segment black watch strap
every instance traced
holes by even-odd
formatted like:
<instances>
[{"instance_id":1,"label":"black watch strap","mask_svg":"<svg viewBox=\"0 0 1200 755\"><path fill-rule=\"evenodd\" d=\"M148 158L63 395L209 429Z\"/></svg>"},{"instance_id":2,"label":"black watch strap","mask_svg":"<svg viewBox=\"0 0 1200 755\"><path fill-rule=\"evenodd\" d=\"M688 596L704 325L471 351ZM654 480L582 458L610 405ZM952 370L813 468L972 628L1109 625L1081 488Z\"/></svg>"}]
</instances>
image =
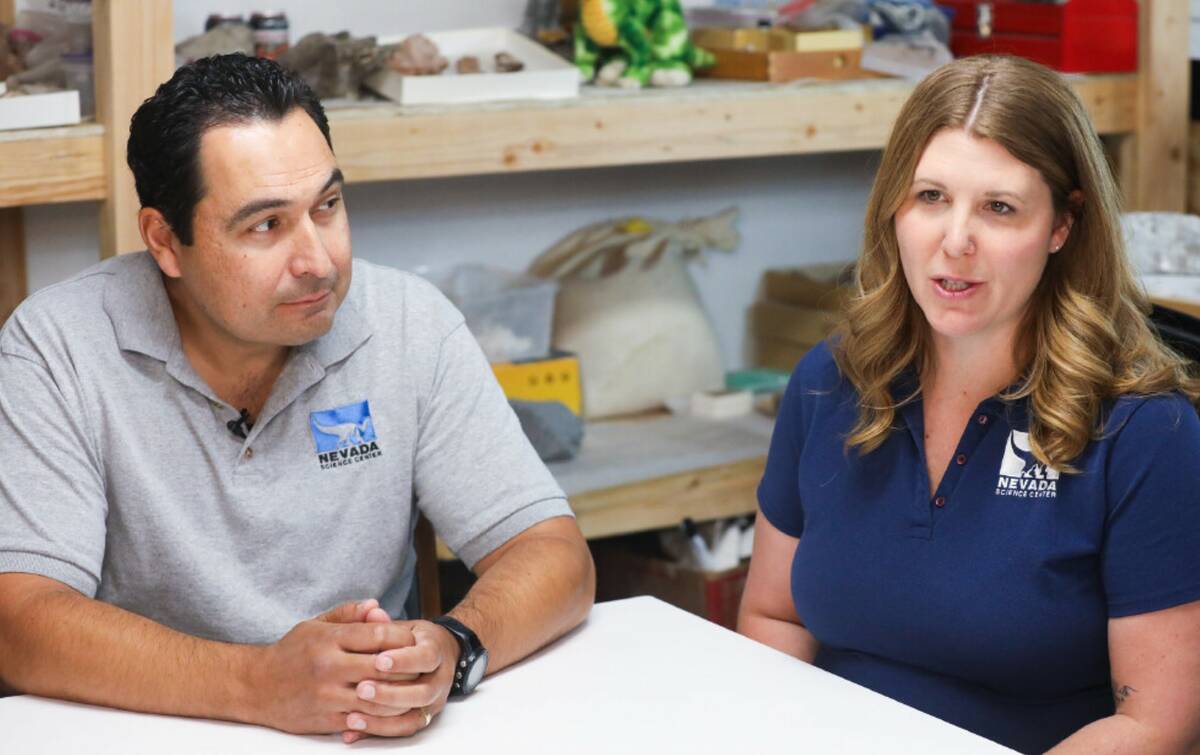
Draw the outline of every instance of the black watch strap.
<instances>
[{"instance_id":1,"label":"black watch strap","mask_svg":"<svg viewBox=\"0 0 1200 755\"><path fill-rule=\"evenodd\" d=\"M430 620L436 624L442 626L454 636L458 642L460 651L455 664L455 674L453 679L449 698L459 698L471 693L478 684L486 671L488 654L476 634L460 621L449 616L442 616Z\"/></svg>"}]
</instances>

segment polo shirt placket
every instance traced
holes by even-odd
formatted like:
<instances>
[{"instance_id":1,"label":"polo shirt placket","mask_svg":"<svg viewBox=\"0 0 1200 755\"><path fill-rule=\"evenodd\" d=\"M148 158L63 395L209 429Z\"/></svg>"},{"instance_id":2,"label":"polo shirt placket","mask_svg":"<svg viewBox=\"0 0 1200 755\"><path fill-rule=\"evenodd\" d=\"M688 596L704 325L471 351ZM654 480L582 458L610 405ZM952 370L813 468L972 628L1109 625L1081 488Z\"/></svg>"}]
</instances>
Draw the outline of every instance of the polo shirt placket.
<instances>
[{"instance_id":1,"label":"polo shirt placket","mask_svg":"<svg viewBox=\"0 0 1200 755\"><path fill-rule=\"evenodd\" d=\"M936 490L932 491L925 448L924 432L923 400L919 396L900 408L899 412L913 445L912 451L918 460L912 503L912 525L909 532L910 538L931 539L937 522L941 521L958 499L956 493L963 478L972 468L980 446L998 423L996 419L1003 414L1005 405L997 396L989 397L977 406L961 435L955 450ZM990 464L995 460L986 459L981 463Z\"/></svg>"}]
</instances>

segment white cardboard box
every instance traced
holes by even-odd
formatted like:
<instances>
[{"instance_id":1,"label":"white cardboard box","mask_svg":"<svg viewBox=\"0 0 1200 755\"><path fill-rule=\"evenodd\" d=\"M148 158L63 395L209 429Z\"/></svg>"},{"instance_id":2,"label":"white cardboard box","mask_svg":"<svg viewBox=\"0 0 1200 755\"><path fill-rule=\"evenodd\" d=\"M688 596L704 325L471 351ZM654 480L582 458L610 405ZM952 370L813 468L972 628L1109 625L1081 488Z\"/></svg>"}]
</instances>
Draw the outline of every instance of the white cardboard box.
<instances>
[{"instance_id":1,"label":"white cardboard box","mask_svg":"<svg viewBox=\"0 0 1200 755\"><path fill-rule=\"evenodd\" d=\"M79 93L73 90L41 94L0 97L0 130L24 129L79 124L81 120Z\"/></svg>"},{"instance_id":2,"label":"white cardboard box","mask_svg":"<svg viewBox=\"0 0 1200 755\"><path fill-rule=\"evenodd\" d=\"M366 86L401 105L430 104L456 104L504 100L536 99L540 100L573 98L578 96L580 75L576 67L521 34L504 27L429 33L425 35L436 44L450 65L441 75L423 76L405 76L386 69L367 80ZM494 55L502 51L508 51L526 65L522 71L511 73L495 73ZM460 58L469 55L479 59L483 73L459 75L454 66ZM397 44L408 35L380 38L380 44Z\"/></svg>"}]
</instances>

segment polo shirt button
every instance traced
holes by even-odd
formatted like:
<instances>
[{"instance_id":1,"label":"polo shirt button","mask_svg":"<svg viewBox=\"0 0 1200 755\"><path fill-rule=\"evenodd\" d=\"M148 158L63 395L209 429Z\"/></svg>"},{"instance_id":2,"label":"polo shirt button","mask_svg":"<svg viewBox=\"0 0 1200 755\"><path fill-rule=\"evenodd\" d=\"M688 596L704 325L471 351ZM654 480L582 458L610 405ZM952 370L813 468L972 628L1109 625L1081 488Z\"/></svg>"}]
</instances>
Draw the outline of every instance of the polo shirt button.
<instances>
[{"instance_id":1,"label":"polo shirt button","mask_svg":"<svg viewBox=\"0 0 1200 755\"><path fill-rule=\"evenodd\" d=\"M253 457L253 449L248 447L244 453L244 458L247 460L251 460Z\"/></svg>"},{"instance_id":2,"label":"polo shirt button","mask_svg":"<svg viewBox=\"0 0 1200 755\"><path fill-rule=\"evenodd\" d=\"M956 463L960 466L965 465L967 461L967 456L964 454L959 454L956 458Z\"/></svg>"},{"instance_id":3,"label":"polo shirt button","mask_svg":"<svg viewBox=\"0 0 1200 755\"><path fill-rule=\"evenodd\" d=\"M977 416L977 422L982 425L986 425L988 422L988 416L983 414Z\"/></svg>"},{"instance_id":4,"label":"polo shirt button","mask_svg":"<svg viewBox=\"0 0 1200 755\"><path fill-rule=\"evenodd\" d=\"M934 501L934 505L939 508L944 507L946 503L945 496L937 496Z\"/></svg>"}]
</instances>

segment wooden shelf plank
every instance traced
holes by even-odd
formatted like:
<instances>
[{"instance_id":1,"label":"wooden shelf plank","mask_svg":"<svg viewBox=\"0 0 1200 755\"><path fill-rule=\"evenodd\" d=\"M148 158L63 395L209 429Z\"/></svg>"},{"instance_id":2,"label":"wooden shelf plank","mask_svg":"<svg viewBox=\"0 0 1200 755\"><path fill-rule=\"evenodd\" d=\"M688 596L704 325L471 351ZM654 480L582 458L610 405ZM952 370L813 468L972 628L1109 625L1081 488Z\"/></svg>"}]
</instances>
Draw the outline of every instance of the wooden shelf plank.
<instances>
[{"instance_id":1,"label":"wooden shelf plank","mask_svg":"<svg viewBox=\"0 0 1200 755\"><path fill-rule=\"evenodd\" d=\"M70 127L0 132L0 207L101 199L105 196L105 175L103 145L103 127L94 123Z\"/></svg>"},{"instance_id":2,"label":"wooden shelf plank","mask_svg":"<svg viewBox=\"0 0 1200 755\"><path fill-rule=\"evenodd\" d=\"M586 538L596 538L677 526L686 517L701 521L737 516L754 512L757 505L755 492L764 472L766 456L703 469L694 470L665 477L577 495L569 499Z\"/></svg>"},{"instance_id":3,"label":"wooden shelf plank","mask_svg":"<svg viewBox=\"0 0 1200 755\"><path fill-rule=\"evenodd\" d=\"M683 90L656 90L634 93L586 88L581 99L562 102L432 108L381 104L328 110L339 163L350 182L375 181L638 164L877 149L883 146L899 109L912 90L911 82L890 79L829 83L781 85L703 81ZM1138 81L1136 74L1069 77L1101 133L1123 133L1135 128Z\"/></svg>"}]
</instances>

